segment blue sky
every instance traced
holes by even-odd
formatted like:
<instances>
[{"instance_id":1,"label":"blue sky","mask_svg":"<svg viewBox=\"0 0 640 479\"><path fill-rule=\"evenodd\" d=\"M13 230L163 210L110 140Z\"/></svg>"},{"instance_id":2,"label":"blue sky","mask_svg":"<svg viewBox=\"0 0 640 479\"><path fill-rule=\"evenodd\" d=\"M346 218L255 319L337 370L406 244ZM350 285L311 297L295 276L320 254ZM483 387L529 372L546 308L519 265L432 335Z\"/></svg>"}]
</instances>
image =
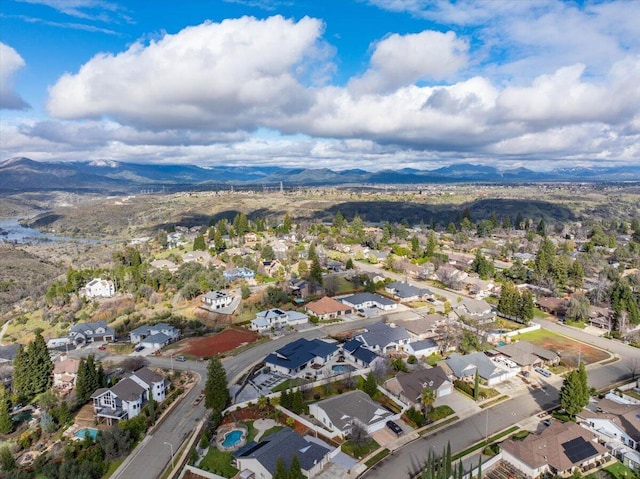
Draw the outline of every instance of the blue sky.
<instances>
[{"instance_id":1,"label":"blue sky","mask_svg":"<svg viewBox=\"0 0 640 479\"><path fill-rule=\"evenodd\" d=\"M568 166L638 163L640 156L640 1L375 0L214 0L206 1L4 0L0 6L0 160L24 155L36 160L87 161L115 160L139 163L309 166L376 170L405 167L429 169L460 162L538 169Z\"/></svg>"}]
</instances>

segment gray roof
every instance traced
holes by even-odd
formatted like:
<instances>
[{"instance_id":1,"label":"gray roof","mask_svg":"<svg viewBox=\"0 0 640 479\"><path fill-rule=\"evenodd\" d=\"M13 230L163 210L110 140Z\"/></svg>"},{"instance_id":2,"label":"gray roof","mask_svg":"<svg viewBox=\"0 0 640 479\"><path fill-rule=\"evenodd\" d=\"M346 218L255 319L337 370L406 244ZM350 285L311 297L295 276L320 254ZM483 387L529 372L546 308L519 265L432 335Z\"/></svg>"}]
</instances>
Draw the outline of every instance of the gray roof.
<instances>
[{"instance_id":1,"label":"gray roof","mask_svg":"<svg viewBox=\"0 0 640 479\"><path fill-rule=\"evenodd\" d=\"M113 394L114 394L121 399L127 401L132 401L138 399L145 392L145 388L144 388L130 378L125 378L120 381L114 386L110 388Z\"/></svg>"},{"instance_id":2,"label":"gray roof","mask_svg":"<svg viewBox=\"0 0 640 479\"><path fill-rule=\"evenodd\" d=\"M427 338L425 339L409 343L411 347L412 347L414 351L417 351L425 349L430 349L438 346L437 342L433 339L431 338Z\"/></svg>"},{"instance_id":3,"label":"gray roof","mask_svg":"<svg viewBox=\"0 0 640 479\"><path fill-rule=\"evenodd\" d=\"M168 336L161 332L157 332L150 335L146 337L142 341L142 342L150 344L164 344L170 341L171 341L172 338Z\"/></svg>"},{"instance_id":4,"label":"gray roof","mask_svg":"<svg viewBox=\"0 0 640 479\"><path fill-rule=\"evenodd\" d=\"M421 297L425 295L433 294L431 290L424 288L420 288L404 282L392 282L386 286L387 289L392 290L396 296L402 299L416 296Z\"/></svg>"},{"instance_id":5,"label":"gray roof","mask_svg":"<svg viewBox=\"0 0 640 479\"><path fill-rule=\"evenodd\" d=\"M308 441L299 434L288 427L286 427L268 436L258 443L252 441L234 453L233 456L238 459L247 458L254 458L266 469L273 475L275 472L277 460L282 459L288 469L294 456L297 456L302 469L307 471L311 469L325 457L330 451L330 450L314 442Z\"/></svg>"},{"instance_id":6,"label":"gray roof","mask_svg":"<svg viewBox=\"0 0 640 479\"><path fill-rule=\"evenodd\" d=\"M367 394L360 390L355 390L317 402L317 406L324 410L334 426L343 431L350 424L353 419L358 419L363 425L369 425L380 421L393 415L391 412L378 403L372 400Z\"/></svg>"},{"instance_id":7,"label":"gray roof","mask_svg":"<svg viewBox=\"0 0 640 479\"><path fill-rule=\"evenodd\" d=\"M559 357L555 352L539 347L526 341L516 341L518 342L496 347L496 350L512 359L517 364L521 366L525 366L533 364L538 358L552 362L558 361Z\"/></svg>"},{"instance_id":8,"label":"gray roof","mask_svg":"<svg viewBox=\"0 0 640 479\"><path fill-rule=\"evenodd\" d=\"M446 361L446 363L451 369L455 375L459 378L474 376L476 368L477 368L481 377L487 379L500 375L501 371L482 351L462 356L456 353L452 354Z\"/></svg>"},{"instance_id":9,"label":"gray roof","mask_svg":"<svg viewBox=\"0 0 640 479\"><path fill-rule=\"evenodd\" d=\"M129 333L131 334L138 335L142 334L143 335L149 335L160 332L163 330L172 330L177 331L176 328L166 323L159 323L154 325L143 325L136 328Z\"/></svg>"},{"instance_id":10,"label":"gray roof","mask_svg":"<svg viewBox=\"0 0 640 479\"><path fill-rule=\"evenodd\" d=\"M144 382L150 386L154 383L162 382L164 378L158 374L146 367L143 367L134 372L133 374L144 381Z\"/></svg>"},{"instance_id":11,"label":"gray roof","mask_svg":"<svg viewBox=\"0 0 640 479\"><path fill-rule=\"evenodd\" d=\"M410 336L406 329L402 327L391 327L381 322L367 327L367 331L359 335L358 335L368 347L374 347L377 345L383 348L392 343L396 343L402 340L408 340Z\"/></svg>"},{"instance_id":12,"label":"gray roof","mask_svg":"<svg viewBox=\"0 0 640 479\"><path fill-rule=\"evenodd\" d=\"M99 328L105 328L105 335L115 335L115 330L109 327L105 321L97 321L95 322L91 322L79 323L74 325L70 327L70 332L80 333L84 335L95 336L94 331ZM98 335L102 337L102 334Z\"/></svg>"},{"instance_id":13,"label":"gray roof","mask_svg":"<svg viewBox=\"0 0 640 479\"><path fill-rule=\"evenodd\" d=\"M396 376L396 379L400 385L406 397L420 403L421 392L426 388L436 391L442 384L448 381L447 375L443 369L437 366L429 369L423 369L408 373L399 372Z\"/></svg>"},{"instance_id":14,"label":"gray roof","mask_svg":"<svg viewBox=\"0 0 640 479\"><path fill-rule=\"evenodd\" d=\"M382 305L391 305L396 303L394 301L378 294L365 292L352 295L341 299L341 301L346 302L352 305L357 306L363 304L367 302L375 302Z\"/></svg>"},{"instance_id":15,"label":"gray roof","mask_svg":"<svg viewBox=\"0 0 640 479\"><path fill-rule=\"evenodd\" d=\"M16 355L20 345L18 344L10 344L12 345L0 346L0 359L11 361L15 358Z\"/></svg>"}]
</instances>

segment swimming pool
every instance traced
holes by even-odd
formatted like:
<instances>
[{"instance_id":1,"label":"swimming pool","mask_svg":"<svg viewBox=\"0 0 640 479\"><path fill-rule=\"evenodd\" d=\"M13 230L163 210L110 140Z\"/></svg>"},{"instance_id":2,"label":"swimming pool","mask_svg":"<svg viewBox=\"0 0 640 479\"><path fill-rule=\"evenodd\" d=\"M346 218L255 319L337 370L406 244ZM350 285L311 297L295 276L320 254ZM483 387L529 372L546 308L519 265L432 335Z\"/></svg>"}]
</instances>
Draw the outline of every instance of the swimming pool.
<instances>
[{"instance_id":1,"label":"swimming pool","mask_svg":"<svg viewBox=\"0 0 640 479\"><path fill-rule=\"evenodd\" d=\"M336 372L348 372L353 371L356 369L352 366L347 364L338 364L332 366L332 370Z\"/></svg>"},{"instance_id":2,"label":"swimming pool","mask_svg":"<svg viewBox=\"0 0 640 479\"><path fill-rule=\"evenodd\" d=\"M226 448L233 448L241 441L242 437L243 431L239 429L235 429L225 434L224 439L221 445Z\"/></svg>"},{"instance_id":3,"label":"swimming pool","mask_svg":"<svg viewBox=\"0 0 640 479\"><path fill-rule=\"evenodd\" d=\"M95 440L97 436L99 431L97 429L91 428L84 428L80 429L74 433L74 437L83 439L87 437L88 436Z\"/></svg>"}]
</instances>

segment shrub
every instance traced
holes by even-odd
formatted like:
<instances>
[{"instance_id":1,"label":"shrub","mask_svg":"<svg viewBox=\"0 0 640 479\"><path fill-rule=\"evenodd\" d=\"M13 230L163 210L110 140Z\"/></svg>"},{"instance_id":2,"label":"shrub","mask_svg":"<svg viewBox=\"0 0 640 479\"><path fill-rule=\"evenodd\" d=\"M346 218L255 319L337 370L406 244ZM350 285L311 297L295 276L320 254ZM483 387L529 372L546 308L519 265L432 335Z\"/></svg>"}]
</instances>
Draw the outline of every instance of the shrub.
<instances>
[{"instance_id":1,"label":"shrub","mask_svg":"<svg viewBox=\"0 0 640 479\"><path fill-rule=\"evenodd\" d=\"M410 355L407 360L407 363L410 364L415 364L417 361L417 359L415 355Z\"/></svg>"},{"instance_id":2,"label":"shrub","mask_svg":"<svg viewBox=\"0 0 640 479\"><path fill-rule=\"evenodd\" d=\"M469 396L473 397L473 387L469 384L466 382L462 380L454 380L454 387L462 392L469 395Z\"/></svg>"},{"instance_id":3,"label":"shrub","mask_svg":"<svg viewBox=\"0 0 640 479\"><path fill-rule=\"evenodd\" d=\"M406 411L406 415L410 421L418 428L423 426L426 424L426 420L423 414L419 411L414 408L411 408Z\"/></svg>"}]
</instances>

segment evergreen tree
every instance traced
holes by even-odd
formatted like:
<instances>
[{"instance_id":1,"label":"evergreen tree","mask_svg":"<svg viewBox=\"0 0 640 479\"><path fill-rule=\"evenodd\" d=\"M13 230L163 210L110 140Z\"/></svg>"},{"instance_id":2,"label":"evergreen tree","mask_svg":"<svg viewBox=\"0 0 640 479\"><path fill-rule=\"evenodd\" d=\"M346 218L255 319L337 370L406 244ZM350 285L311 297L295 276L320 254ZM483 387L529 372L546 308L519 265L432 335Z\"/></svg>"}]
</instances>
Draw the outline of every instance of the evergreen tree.
<instances>
[{"instance_id":1,"label":"evergreen tree","mask_svg":"<svg viewBox=\"0 0 640 479\"><path fill-rule=\"evenodd\" d=\"M544 219L541 219L537 226L536 231L540 236L546 236L546 225L544 221Z\"/></svg>"},{"instance_id":2,"label":"evergreen tree","mask_svg":"<svg viewBox=\"0 0 640 479\"><path fill-rule=\"evenodd\" d=\"M577 374L579 381L582 404L586 407L588 405L590 397L587 374L585 366L585 363L581 361L577 370Z\"/></svg>"},{"instance_id":3,"label":"evergreen tree","mask_svg":"<svg viewBox=\"0 0 640 479\"><path fill-rule=\"evenodd\" d=\"M534 317L534 306L533 295L529 289L523 291L519 301L519 313L518 315L523 321L528 322L532 321Z\"/></svg>"},{"instance_id":4,"label":"evergreen tree","mask_svg":"<svg viewBox=\"0 0 640 479\"><path fill-rule=\"evenodd\" d=\"M492 263L484 257L484 256L479 249L470 268L479 275L481 279L485 280L492 276L494 271L494 268Z\"/></svg>"},{"instance_id":5,"label":"evergreen tree","mask_svg":"<svg viewBox=\"0 0 640 479\"><path fill-rule=\"evenodd\" d=\"M29 355L22 345L19 345L16 355L13 362L14 370L12 385L14 394L21 398L31 398L33 395L31 387L30 368Z\"/></svg>"},{"instance_id":6,"label":"evergreen tree","mask_svg":"<svg viewBox=\"0 0 640 479\"><path fill-rule=\"evenodd\" d=\"M281 392L280 399L280 404L283 408L290 409L291 409L292 403L292 397L290 392L289 389L285 389L285 390Z\"/></svg>"},{"instance_id":7,"label":"evergreen tree","mask_svg":"<svg viewBox=\"0 0 640 479\"><path fill-rule=\"evenodd\" d=\"M88 368L86 360L83 357L80 361L78 368L75 385L76 397L77 403L79 406L85 404L88 400L90 396L94 391L90 389L90 381Z\"/></svg>"},{"instance_id":8,"label":"evergreen tree","mask_svg":"<svg viewBox=\"0 0 640 479\"><path fill-rule=\"evenodd\" d=\"M322 283L322 269L318 260L317 256L313 259L309 274L309 279L312 280L321 285Z\"/></svg>"},{"instance_id":9,"label":"evergreen tree","mask_svg":"<svg viewBox=\"0 0 640 479\"><path fill-rule=\"evenodd\" d=\"M294 413L299 414L303 412L304 408L303 394L301 390L296 390L293 394L291 409Z\"/></svg>"},{"instance_id":10,"label":"evergreen tree","mask_svg":"<svg viewBox=\"0 0 640 479\"><path fill-rule=\"evenodd\" d=\"M429 234L427 242L427 246L425 251L425 255L428 257L432 257L436 250L437 246L437 240L435 232L432 230Z\"/></svg>"},{"instance_id":11,"label":"evergreen tree","mask_svg":"<svg viewBox=\"0 0 640 479\"><path fill-rule=\"evenodd\" d=\"M313 242L309 244L307 258L312 261L315 259L316 261L318 258L315 245Z\"/></svg>"},{"instance_id":12,"label":"evergreen tree","mask_svg":"<svg viewBox=\"0 0 640 479\"><path fill-rule=\"evenodd\" d=\"M229 390L227 384L226 373L220 359L214 356L209 361L207 376L207 380L205 384L205 406L215 412L220 413L225 409L230 399Z\"/></svg>"},{"instance_id":13,"label":"evergreen tree","mask_svg":"<svg viewBox=\"0 0 640 479\"><path fill-rule=\"evenodd\" d=\"M345 268L348 270L354 269L354 266L352 258L348 258L347 262L346 263Z\"/></svg>"},{"instance_id":14,"label":"evergreen tree","mask_svg":"<svg viewBox=\"0 0 640 479\"><path fill-rule=\"evenodd\" d=\"M560 404L566 413L573 417L575 417L588 403L588 387L586 381L586 372L579 372L579 370L573 370L568 373L563 382L560 392Z\"/></svg>"},{"instance_id":15,"label":"evergreen tree","mask_svg":"<svg viewBox=\"0 0 640 479\"><path fill-rule=\"evenodd\" d=\"M0 382L0 434L8 434L12 432L13 428L13 422L11 416L11 405L9 395L2 384Z\"/></svg>"},{"instance_id":16,"label":"evergreen tree","mask_svg":"<svg viewBox=\"0 0 640 479\"><path fill-rule=\"evenodd\" d=\"M341 213L340 211L337 211L334 217L333 223L332 225L335 229L340 230L346 225L346 221L344 217Z\"/></svg>"},{"instance_id":17,"label":"evergreen tree","mask_svg":"<svg viewBox=\"0 0 640 479\"><path fill-rule=\"evenodd\" d=\"M282 230L284 234L287 234L291 232L292 226L292 220L289 214L287 213L284 218Z\"/></svg>"},{"instance_id":18,"label":"evergreen tree","mask_svg":"<svg viewBox=\"0 0 640 479\"><path fill-rule=\"evenodd\" d=\"M373 398L377 391L377 383L375 377L371 372L366 377L363 383L362 390L366 393Z\"/></svg>"},{"instance_id":19,"label":"evergreen tree","mask_svg":"<svg viewBox=\"0 0 640 479\"><path fill-rule=\"evenodd\" d=\"M0 447L0 470L6 473L13 471L16 467L16 462L14 458L10 448L6 445Z\"/></svg>"},{"instance_id":20,"label":"evergreen tree","mask_svg":"<svg viewBox=\"0 0 640 479\"><path fill-rule=\"evenodd\" d=\"M282 458L278 457L276 464L275 473L274 471L273 479L288 479L288 472L285 464Z\"/></svg>"},{"instance_id":21,"label":"evergreen tree","mask_svg":"<svg viewBox=\"0 0 640 479\"><path fill-rule=\"evenodd\" d=\"M205 251L207 248L204 236L200 234L195 237L193 244L193 250L196 251Z\"/></svg>"},{"instance_id":22,"label":"evergreen tree","mask_svg":"<svg viewBox=\"0 0 640 479\"><path fill-rule=\"evenodd\" d=\"M518 212L515 222L515 227L517 230L521 230L525 229L525 221L521 212Z\"/></svg>"},{"instance_id":23,"label":"evergreen tree","mask_svg":"<svg viewBox=\"0 0 640 479\"><path fill-rule=\"evenodd\" d=\"M288 475L288 479L304 479L305 477L302 471L300 463L297 455L294 455L291 462L289 469Z\"/></svg>"},{"instance_id":24,"label":"evergreen tree","mask_svg":"<svg viewBox=\"0 0 640 479\"><path fill-rule=\"evenodd\" d=\"M219 229L221 228L216 228L213 237L214 249L216 253L220 253L224 251L226 247L221 230Z\"/></svg>"},{"instance_id":25,"label":"evergreen tree","mask_svg":"<svg viewBox=\"0 0 640 479\"><path fill-rule=\"evenodd\" d=\"M511 224L510 216L508 215L505 216L505 217L502 225L503 229L507 230L507 231L511 229L512 225Z\"/></svg>"}]
</instances>

